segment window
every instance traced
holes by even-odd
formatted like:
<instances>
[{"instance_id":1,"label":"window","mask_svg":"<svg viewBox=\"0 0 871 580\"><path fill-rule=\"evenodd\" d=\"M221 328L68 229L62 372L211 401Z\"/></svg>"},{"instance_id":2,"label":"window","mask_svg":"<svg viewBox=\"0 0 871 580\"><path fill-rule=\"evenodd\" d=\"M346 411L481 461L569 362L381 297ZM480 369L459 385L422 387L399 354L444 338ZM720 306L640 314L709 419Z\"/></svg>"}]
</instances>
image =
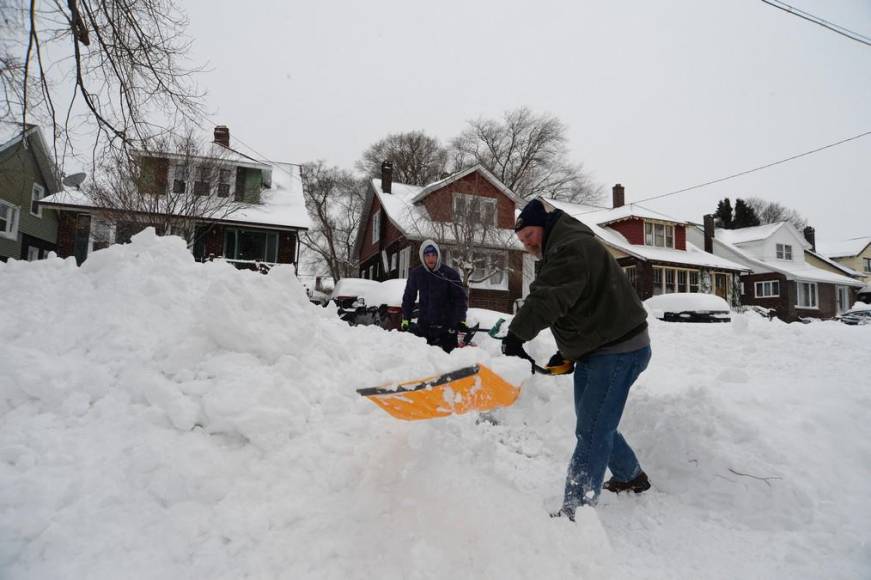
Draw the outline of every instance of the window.
<instances>
[{"instance_id":1,"label":"window","mask_svg":"<svg viewBox=\"0 0 871 580\"><path fill-rule=\"evenodd\" d=\"M699 271L675 268L653 267L653 291L654 295L674 293L699 292Z\"/></svg>"},{"instance_id":2,"label":"window","mask_svg":"<svg viewBox=\"0 0 871 580\"><path fill-rule=\"evenodd\" d=\"M645 245L652 246L674 248L674 225L649 222L645 222Z\"/></svg>"},{"instance_id":3,"label":"window","mask_svg":"<svg viewBox=\"0 0 871 580\"><path fill-rule=\"evenodd\" d=\"M11 239L17 239L19 212L19 208L4 200L0 199L0 237Z\"/></svg>"},{"instance_id":4,"label":"window","mask_svg":"<svg viewBox=\"0 0 871 580\"><path fill-rule=\"evenodd\" d=\"M381 236L380 219L380 210L373 215L372 226L372 238L371 240L372 244L376 244L379 240Z\"/></svg>"},{"instance_id":5,"label":"window","mask_svg":"<svg viewBox=\"0 0 871 580\"><path fill-rule=\"evenodd\" d=\"M42 208L38 202L45 197L45 190L41 184L33 183L32 192L30 214L42 218Z\"/></svg>"},{"instance_id":6,"label":"window","mask_svg":"<svg viewBox=\"0 0 871 580\"><path fill-rule=\"evenodd\" d=\"M869 273L871 273L871 258L863 258L864 270L864 272Z\"/></svg>"},{"instance_id":7,"label":"window","mask_svg":"<svg viewBox=\"0 0 871 580\"><path fill-rule=\"evenodd\" d=\"M776 244L776 255L777 259L788 260L792 260L792 246L787 244Z\"/></svg>"},{"instance_id":8,"label":"window","mask_svg":"<svg viewBox=\"0 0 871 580\"><path fill-rule=\"evenodd\" d=\"M622 268L627 277L631 285L635 288L637 283L637 270L636 266L628 266Z\"/></svg>"},{"instance_id":9,"label":"window","mask_svg":"<svg viewBox=\"0 0 871 580\"><path fill-rule=\"evenodd\" d=\"M113 243L112 227L110 223L102 220L96 220L92 222L93 224L93 228L91 244L91 250L97 250L102 249L107 247Z\"/></svg>"},{"instance_id":10,"label":"window","mask_svg":"<svg viewBox=\"0 0 871 580\"><path fill-rule=\"evenodd\" d=\"M775 280L769 281L755 282L755 297L759 298L780 297L779 286L779 281Z\"/></svg>"},{"instance_id":11,"label":"window","mask_svg":"<svg viewBox=\"0 0 871 580\"><path fill-rule=\"evenodd\" d=\"M507 252L501 251L490 251L474 250L471 254L471 260L474 268L469 278L469 286L473 288L497 290L508 290L508 276L507 272L508 258ZM445 263L457 269L462 277L464 270L457 265L461 258L456 253L447 248L444 252Z\"/></svg>"},{"instance_id":12,"label":"window","mask_svg":"<svg viewBox=\"0 0 871 580\"><path fill-rule=\"evenodd\" d=\"M837 314L841 314L847 311L850 307L850 291L848 287L844 286L837 286Z\"/></svg>"},{"instance_id":13,"label":"window","mask_svg":"<svg viewBox=\"0 0 871 580\"><path fill-rule=\"evenodd\" d=\"M254 230L228 229L225 234L224 257L230 260L251 262L255 261L271 263L277 262L277 256L278 236L277 232L271 232Z\"/></svg>"},{"instance_id":14,"label":"window","mask_svg":"<svg viewBox=\"0 0 871 580\"><path fill-rule=\"evenodd\" d=\"M390 270L391 272L397 269L397 259L398 255L397 253L393 253L390 258Z\"/></svg>"},{"instance_id":15,"label":"window","mask_svg":"<svg viewBox=\"0 0 871 580\"><path fill-rule=\"evenodd\" d=\"M175 194L181 194L186 192L188 176L188 166L184 164L175 164L174 169L173 185L172 192Z\"/></svg>"},{"instance_id":16,"label":"window","mask_svg":"<svg viewBox=\"0 0 871 580\"><path fill-rule=\"evenodd\" d=\"M210 191L209 167L205 166L198 167L196 172L197 178L194 183L194 195L209 195Z\"/></svg>"},{"instance_id":17,"label":"window","mask_svg":"<svg viewBox=\"0 0 871 580\"><path fill-rule=\"evenodd\" d=\"M28 246L27 251L27 261L35 261L40 259L40 248L33 246Z\"/></svg>"},{"instance_id":18,"label":"window","mask_svg":"<svg viewBox=\"0 0 871 580\"><path fill-rule=\"evenodd\" d=\"M399 271L398 278L407 278L409 270L410 264L411 247L407 247L402 249L399 253Z\"/></svg>"},{"instance_id":19,"label":"window","mask_svg":"<svg viewBox=\"0 0 871 580\"><path fill-rule=\"evenodd\" d=\"M816 283L797 282L798 294L798 301L796 306L800 308L811 308L815 309L818 308L817 295L817 287Z\"/></svg>"},{"instance_id":20,"label":"window","mask_svg":"<svg viewBox=\"0 0 871 580\"><path fill-rule=\"evenodd\" d=\"M496 226L496 199L460 193L454 193L453 198L453 217L454 221L492 226Z\"/></svg>"},{"instance_id":21,"label":"window","mask_svg":"<svg viewBox=\"0 0 871 580\"><path fill-rule=\"evenodd\" d=\"M693 270L689 270L689 292L698 293L699 291L699 271Z\"/></svg>"},{"instance_id":22,"label":"window","mask_svg":"<svg viewBox=\"0 0 871 580\"><path fill-rule=\"evenodd\" d=\"M217 195L220 197L228 197L230 193L231 170L227 169L220 169L217 189Z\"/></svg>"}]
</instances>

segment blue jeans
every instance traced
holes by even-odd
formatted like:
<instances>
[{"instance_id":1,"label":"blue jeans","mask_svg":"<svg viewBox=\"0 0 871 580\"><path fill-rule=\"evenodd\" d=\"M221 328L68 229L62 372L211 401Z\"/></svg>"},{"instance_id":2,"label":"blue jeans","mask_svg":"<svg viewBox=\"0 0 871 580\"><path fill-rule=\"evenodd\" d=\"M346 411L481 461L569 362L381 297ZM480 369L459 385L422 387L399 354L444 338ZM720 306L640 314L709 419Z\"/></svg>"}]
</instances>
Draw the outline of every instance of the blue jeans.
<instances>
[{"instance_id":1,"label":"blue jeans","mask_svg":"<svg viewBox=\"0 0 871 580\"><path fill-rule=\"evenodd\" d=\"M629 481L638 476L642 471L634 452L624 438L617 430L631 386L648 365L652 352L649 346L633 352L614 354L592 355L576 363L574 374L574 389L577 443L569 465L563 506L573 510L580 505L595 504L601 491L606 467L610 469L616 480Z\"/></svg>"}]
</instances>

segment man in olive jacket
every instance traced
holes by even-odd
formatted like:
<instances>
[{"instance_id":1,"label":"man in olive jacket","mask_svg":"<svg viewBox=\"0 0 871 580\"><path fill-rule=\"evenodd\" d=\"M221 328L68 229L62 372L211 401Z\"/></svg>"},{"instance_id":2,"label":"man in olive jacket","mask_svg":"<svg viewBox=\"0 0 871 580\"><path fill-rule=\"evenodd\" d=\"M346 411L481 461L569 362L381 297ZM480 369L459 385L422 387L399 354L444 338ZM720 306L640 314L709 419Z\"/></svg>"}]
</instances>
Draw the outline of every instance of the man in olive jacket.
<instances>
[{"instance_id":1,"label":"man in olive jacket","mask_svg":"<svg viewBox=\"0 0 871 580\"><path fill-rule=\"evenodd\" d=\"M606 466L611 469L612 478L603 486L610 491L644 491L651 486L631 447L617 430L631 386L648 365L651 353L645 310L628 279L613 257L587 226L563 212L536 199L528 203L517 219L514 231L527 250L540 260L529 294L514 318L502 346L503 354L527 357L522 345L546 328L550 328L559 349L548 365L556 366L563 360L574 361L574 397L576 416L576 446L569 465L562 508L551 516L565 516L573 520L577 506L595 504L602 488Z\"/></svg>"}]
</instances>

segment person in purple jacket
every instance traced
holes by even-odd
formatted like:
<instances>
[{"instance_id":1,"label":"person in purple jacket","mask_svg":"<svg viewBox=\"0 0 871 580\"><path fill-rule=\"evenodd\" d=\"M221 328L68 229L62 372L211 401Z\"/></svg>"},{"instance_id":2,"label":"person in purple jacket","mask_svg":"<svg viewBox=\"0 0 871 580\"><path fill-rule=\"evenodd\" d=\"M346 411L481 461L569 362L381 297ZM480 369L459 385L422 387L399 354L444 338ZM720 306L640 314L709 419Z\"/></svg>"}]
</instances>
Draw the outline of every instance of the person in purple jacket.
<instances>
[{"instance_id":1,"label":"person in purple jacket","mask_svg":"<svg viewBox=\"0 0 871 580\"><path fill-rule=\"evenodd\" d=\"M459 275L456 270L442 263L440 250L435 241L428 239L421 244L419 253L422 265L414 268L410 271L403 297L401 331L412 330L417 335L426 339L428 344L440 346L445 352L450 352L458 346L457 330L465 320L467 308L467 296ZM418 316L417 323L413 328L410 321L416 299L418 303Z\"/></svg>"}]
</instances>

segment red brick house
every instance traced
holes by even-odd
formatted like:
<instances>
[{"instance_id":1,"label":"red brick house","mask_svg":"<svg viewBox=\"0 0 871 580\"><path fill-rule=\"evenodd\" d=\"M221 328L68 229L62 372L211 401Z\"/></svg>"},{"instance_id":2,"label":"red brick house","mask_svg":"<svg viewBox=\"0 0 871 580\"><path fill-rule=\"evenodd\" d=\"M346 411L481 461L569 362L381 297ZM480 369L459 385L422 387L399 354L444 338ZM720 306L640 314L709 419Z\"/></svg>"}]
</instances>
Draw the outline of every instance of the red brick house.
<instances>
[{"instance_id":1,"label":"red brick house","mask_svg":"<svg viewBox=\"0 0 871 580\"><path fill-rule=\"evenodd\" d=\"M514 302L523 294L523 270L524 264L522 248L513 233L516 209L524 203L485 168L476 166L457 172L427 186L415 186L392 182L392 164L385 162L382 166L382 178L371 180L355 248L360 267L360 277L381 281L396 278L406 278L410 269L419 265L418 247L424 239L433 238L441 244L445 263L454 267L458 264L459 244L469 247L469 240L461 241L450 233L452 226L458 223L458 215L474 206L475 216L484 229L484 234L474 247L475 270L470 279L470 306L512 313Z\"/></svg>"},{"instance_id":2,"label":"red brick house","mask_svg":"<svg viewBox=\"0 0 871 580\"><path fill-rule=\"evenodd\" d=\"M684 292L699 292L715 294L736 305L738 301L739 276L749 269L738 263L709 253L687 241L688 223L635 204L625 204L625 189L618 183L613 189L613 208L608 208L550 200L543 200L588 225L615 257L630 279L642 300L661 294Z\"/></svg>"},{"instance_id":3,"label":"red brick house","mask_svg":"<svg viewBox=\"0 0 871 580\"><path fill-rule=\"evenodd\" d=\"M194 233L187 239L196 260L225 259L240 268L267 267L277 263L296 264L299 256L299 233L309 228L310 219L305 208L299 165L256 160L231 148L229 128L220 126L215 128L215 140L203 154L183 159L177 153L140 153L140 165L149 172L148 192L139 187L137 195L154 197L159 201L173 195L193 195L227 199L229 209L218 216L194 218ZM91 252L114 243L127 243L132 235L148 226L149 212L136 212L135 221L128 210L123 212L101 207L85 192L68 189L41 200L41 204L58 211L57 254L62 257L74 256L80 265ZM173 233L173 218L171 214L168 219L154 220L160 234ZM214 167L207 174L197 169L204 166Z\"/></svg>"}]
</instances>

